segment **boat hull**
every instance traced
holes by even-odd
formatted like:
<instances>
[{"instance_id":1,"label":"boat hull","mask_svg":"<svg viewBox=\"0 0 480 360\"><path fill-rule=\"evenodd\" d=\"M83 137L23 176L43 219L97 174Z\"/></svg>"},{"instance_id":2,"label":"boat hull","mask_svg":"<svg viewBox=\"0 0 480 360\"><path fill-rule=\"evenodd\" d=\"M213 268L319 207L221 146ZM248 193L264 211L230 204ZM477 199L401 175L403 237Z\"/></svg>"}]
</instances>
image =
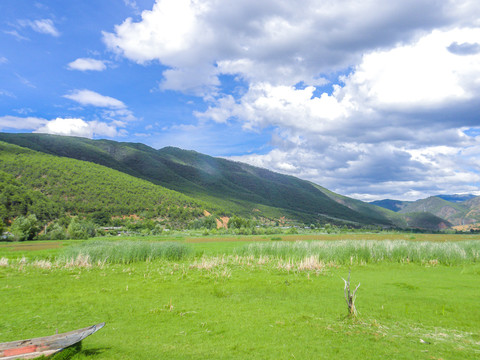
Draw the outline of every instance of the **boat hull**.
<instances>
[{"instance_id":1,"label":"boat hull","mask_svg":"<svg viewBox=\"0 0 480 360\"><path fill-rule=\"evenodd\" d=\"M41 356L49 356L54 354L85 339L88 336L94 333L103 327L106 323L101 323L95 325L65 333L49 336L3 343L0 343L0 359L4 360L23 359L32 359Z\"/></svg>"}]
</instances>

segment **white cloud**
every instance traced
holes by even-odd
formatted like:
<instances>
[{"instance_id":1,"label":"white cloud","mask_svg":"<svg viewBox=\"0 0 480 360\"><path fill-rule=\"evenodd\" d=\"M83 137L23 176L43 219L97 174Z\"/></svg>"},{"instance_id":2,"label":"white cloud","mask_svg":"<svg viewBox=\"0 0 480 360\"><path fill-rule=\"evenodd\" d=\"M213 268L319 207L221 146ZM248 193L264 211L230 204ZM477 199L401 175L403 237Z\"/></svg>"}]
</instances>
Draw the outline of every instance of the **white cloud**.
<instances>
[{"instance_id":1,"label":"white cloud","mask_svg":"<svg viewBox=\"0 0 480 360\"><path fill-rule=\"evenodd\" d=\"M17 113L22 115L26 115L30 113L34 112L33 109L26 107L28 108L24 108L14 109L12 110Z\"/></svg>"},{"instance_id":2,"label":"white cloud","mask_svg":"<svg viewBox=\"0 0 480 360\"><path fill-rule=\"evenodd\" d=\"M33 30L39 33L51 35L55 37L59 37L60 33L56 28L52 20L50 19L42 19L40 20L20 20L19 22L20 26L25 27L29 27Z\"/></svg>"},{"instance_id":3,"label":"white cloud","mask_svg":"<svg viewBox=\"0 0 480 360\"><path fill-rule=\"evenodd\" d=\"M72 91L64 97L77 102L82 105L100 107L117 109L121 109L126 108L125 104L121 101L112 97L102 95L96 92L87 89L79 90L78 89Z\"/></svg>"},{"instance_id":4,"label":"white cloud","mask_svg":"<svg viewBox=\"0 0 480 360\"><path fill-rule=\"evenodd\" d=\"M460 56L449 52L447 48L456 39L466 40L480 38L480 29L458 29L441 33L437 31L423 37L413 44L398 47L385 51L376 51L365 55L361 63L354 68L351 74L343 78L344 85L335 85L332 94L315 95L316 87L310 86L300 89L293 86L275 85L263 82L250 84L248 91L237 101L230 95L217 99L215 104L202 114L196 114L202 118L210 118L217 122L224 122L231 117L240 119L247 128L262 127L272 125L311 132L326 133L339 133L341 129L349 128L360 125L382 129L390 125L403 126L412 121L410 117L413 112L421 111L426 118L427 112L442 111L446 107L459 107L466 106L480 95L480 53L467 56ZM454 115L455 127L463 120ZM422 121L429 126L430 118ZM392 123L384 123L388 118Z\"/></svg>"},{"instance_id":5,"label":"white cloud","mask_svg":"<svg viewBox=\"0 0 480 360\"><path fill-rule=\"evenodd\" d=\"M266 0L262 1L248 0L233 3L214 0L157 0L151 11L143 11L141 21L135 22L130 18L116 26L113 33L103 32L104 41L110 49L140 64L148 64L155 60L172 69L178 78L171 88L167 80L163 87L168 89L189 91L195 81L196 87L216 85L212 78L221 74L236 74L251 82L268 82L274 85L293 85L301 81L312 86L324 82L321 75L331 71L342 70L360 60L365 51L390 48L392 44L410 41L420 34L442 26L448 27L460 18L465 26L477 23L476 17L459 9L475 11L476 7L467 0L440 3L434 0L387 2L379 0L358 3L354 0L328 1L304 0L302 6L290 1ZM181 82L178 77L189 78Z\"/></svg>"},{"instance_id":6,"label":"white cloud","mask_svg":"<svg viewBox=\"0 0 480 360\"><path fill-rule=\"evenodd\" d=\"M26 37L19 34L18 31L14 30L9 30L7 31L2 31L6 34L10 35L14 37L19 41L26 40L30 40L30 39Z\"/></svg>"},{"instance_id":7,"label":"white cloud","mask_svg":"<svg viewBox=\"0 0 480 360\"><path fill-rule=\"evenodd\" d=\"M123 0L125 5L126 6L131 7L129 8L133 9L135 14L139 14L140 12L138 5L135 0Z\"/></svg>"},{"instance_id":8,"label":"white cloud","mask_svg":"<svg viewBox=\"0 0 480 360\"><path fill-rule=\"evenodd\" d=\"M133 121L137 120L133 112L127 108L127 106L121 101L112 97L106 96L93 91L84 89L80 90L76 89L63 96L64 97L77 102L82 105L87 106L91 106L101 108L99 111L99 115L101 118L110 122L120 122L124 125L124 122Z\"/></svg>"},{"instance_id":9,"label":"white cloud","mask_svg":"<svg viewBox=\"0 0 480 360\"><path fill-rule=\"evenodd\" d=\"M48 121L44 119L33 117L27 117L23 118L14 116L2 116L0 119L0 129L3 130L15 129L16 130L27 130L36 129L46 124Z\"/></svg>"},{"instance_id":10,"label":"white cloud","mask_svg":"<svg viewBox=\"0 0 480 360\"><path fill-rule=\"evenodd\" d=\"M95 136L101 136L114 137L120 135L120 133L117 128L113 125L97 121L89 121L89 122L76 118L58 118L48 122L43 126L34 131L36 133L44 133L69 136L75 136L91 138Z\"/></svg>"},{"instance_id":11,"label":"white cloud","mask_svg":"<svg viewBox=\"0 0 480 360\"><path fill-rule=\"evenodd\" d=\"M26 78L15 72L14 74L21 83L31 88L35 88L37 87L33 84Z\"/></svg>"},{"instance_id":12,"label":"white cloud","mask_svg":"<svg viewBox=\"0 0 480 360\"><path fill-rule=\"evenodd\" d=\"M105 119L109 119L110 120L115 121L115 119L120 119L120 121L133 121L138 119L134 116L133 112L128 109L125 108L123 109L106 110L102 111L102 115Z\"/></svg>"},{"instance_id":13,"label":"white cloud","mask_svg":"<svg viewBox=\"0 0 480 360\"><path fill-rule=\"evenodd\" d=\"M110 137L123 136L126 132L122 128L125 124L111 122L109 123L98 121L87 121L77 118L58 118L51 120L40 118L30 117L4 116L0 118L0 130L17 130L32 131L36 133L44 133L69 136L75 136L91 138L95 136L103 136Z\"/></svg>"},{"instance_id":14,"label":"white cloud","mask_svg":"<svg viewBox=\"0 0 480 360\"><path fill-rule=\"evenodd\" d=\"M88 58L79 58L68 64L68 68L69 70L90 71L102 71L106 69L106 66L104 61Z\"/></svg>"},{"instance_id":15,"label":"white cloud","mask_svg":"<svg viewBox=\"0 0 480 360\"><path fill-rule=\"evenodd\" d=\"M0 64L3 64L8 63L8 59L6 57L0 56Z\"/></svg>"},{"instance_id":16,"label":"white cloud","mask_svg":"<svg viewBox=\"0 0 480 360\"><path fill-rule=\"evenodd\" d=\"M251 155L235 159L309 179L344 194L360 197L382 191L384 196L404 198L428 187L432 194L470 187L480 179L478 170L471 172L472 166L465 163L465 149L480 149L480 139L465 135L464 129L472 125L472 117L459 115L479 108L477 99L480 95L480 53L460 54L451 53L447 48L453 43L467 43L480 37L480 29L455 29L442 32L436 31L419 38L416 42L366 54L349 75L343 78L343 84L335 85L332 93L316 95L313 85L303 88L265 83L252 83L246 93L237 100L230 96L221 97L203 113L196 113L203 121L210 119L216 122L240 121L246 129L262 129L274 126L279 130L272 139L273 150L265 155Z\"/></svg>"},{"instance_id":17,"label":"white cloud","mask_svg":"<svg viewBox=\"0 0 480 360\"><path fill-rule=\"evenodd\" d=\"M16 98L16 97L12 92L2 89L0 89L0 96L6 96L12 98Z\"/></svg>"},{"instance_id":18,"label":"white cloud","mask_svg":"<svg viewBox=\"0 0 480 360\"><path fill-rule=\"evenodd\" d=\"M197 16L201 11L202 6L196 6L200 2L192 3L188 0L163 0L157 2L154 6L152 11L144 11L142 14L142 21L137 23L133 22L131 18L126 19L124 23L115 27L116 35L109 33L104 33L104 39L107 45L113 49L124 54L129 58L139 63L144 63L155 59L166 58L168 63L169 57L174 56L179 52L184 51L193 45L193 40L192 34L197 28L196 22Z\"/></svg>"},{"instance_id":19,"label":"white cloud","mask_svg":"<svg viewBox=\"0 0 480 360\"><path fill-rule=\"evenodd\" d=\"M41 127L35 130L34 132L39 133L44 133L60 135L72 136L89 137L93 137L93 132L91 128L88 123L81 119L73 118L58 118L48 122L48 123Z\"/></svg>"},{"instance_id":20,"label":"white cloud","mask_svg":"<svg viewBox=\"0 0 480 360\"><path fill-rule=\"evenodd\" d=\"M421 38L418 42L385 51L374 52L367 54L346 81L345 91L359 96L358 102L367 102L371 107L390 109L403 109L440 107L446 104L469 100L479 95L480 83L480 53L473 53L468 56L460 56L449 51L449 47L457 41L474 41L480 38L480 29L465 28L446 31L435 31Z\"/></svg>"}]
</instances>

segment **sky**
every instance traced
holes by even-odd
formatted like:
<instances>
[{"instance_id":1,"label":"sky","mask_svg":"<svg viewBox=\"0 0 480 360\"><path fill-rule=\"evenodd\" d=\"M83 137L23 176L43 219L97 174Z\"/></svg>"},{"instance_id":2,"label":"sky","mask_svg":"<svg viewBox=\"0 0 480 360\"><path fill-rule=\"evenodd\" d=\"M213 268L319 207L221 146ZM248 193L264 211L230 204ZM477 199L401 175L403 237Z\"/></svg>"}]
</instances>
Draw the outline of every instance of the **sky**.
<instances>
[{"instance_id":1,"label":"sky","mask_svg":"<svg viewBox=\"0 0 480 360\"><path fill-rule=\"evenodd\" d=\"M480 195L480 5L477 0L301 0L81 0L0 0L0 132L45 133L143 143L158 149L169 145L247 163L309 180L338 193L366 201L385 199L413 200L437 194L471 193Z\"/></svg>"}]
</instances>

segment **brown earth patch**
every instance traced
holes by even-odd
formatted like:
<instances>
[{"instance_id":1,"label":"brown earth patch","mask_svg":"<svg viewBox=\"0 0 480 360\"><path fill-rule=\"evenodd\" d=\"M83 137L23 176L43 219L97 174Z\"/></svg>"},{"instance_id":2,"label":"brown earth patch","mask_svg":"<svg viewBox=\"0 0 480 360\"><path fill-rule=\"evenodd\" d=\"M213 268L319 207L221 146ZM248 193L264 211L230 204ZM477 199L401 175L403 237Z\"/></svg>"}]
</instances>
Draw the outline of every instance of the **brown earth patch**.
<instances>
[{"instance_id":1,"label":"brown earth patch","mask_svg":"<svg viewBox=\"0 0 480 360\"><path fill-rule=\"evenodd\" d=\"M217 227L217 229L223 228L228 229L228 221L231 219L228 217L221 217L216 219Z\"/></svg>"}]
</instances>

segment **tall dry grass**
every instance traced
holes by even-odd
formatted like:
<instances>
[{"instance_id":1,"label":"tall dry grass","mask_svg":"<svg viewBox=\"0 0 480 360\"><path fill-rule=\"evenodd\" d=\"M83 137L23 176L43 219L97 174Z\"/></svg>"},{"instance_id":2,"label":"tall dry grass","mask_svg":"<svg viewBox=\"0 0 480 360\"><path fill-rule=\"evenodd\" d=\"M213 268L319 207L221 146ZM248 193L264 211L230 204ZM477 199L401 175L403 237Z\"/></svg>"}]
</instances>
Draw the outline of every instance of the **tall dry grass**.
<instances>
[{"instance_id":1,"label":"tall dry grass","mask_svg":"<svg viewBox=\"0 0 480 360\"><path fill-rule=\"evenodd\" d=\"M480 240L474 240L455 242L417 242L401 240L386 240L382 241L368 240L344 240L340 241L306 241L288 242L252 243L241 248L236 252L242 256L253 256L257 257L268 256L283 259L304 259L313 257L325 263L333 262L338 264L361 263L373 263L385 261L392 262L434 263L449 265L476 262L480 262Z\"/></svg>"}]
</instances>

